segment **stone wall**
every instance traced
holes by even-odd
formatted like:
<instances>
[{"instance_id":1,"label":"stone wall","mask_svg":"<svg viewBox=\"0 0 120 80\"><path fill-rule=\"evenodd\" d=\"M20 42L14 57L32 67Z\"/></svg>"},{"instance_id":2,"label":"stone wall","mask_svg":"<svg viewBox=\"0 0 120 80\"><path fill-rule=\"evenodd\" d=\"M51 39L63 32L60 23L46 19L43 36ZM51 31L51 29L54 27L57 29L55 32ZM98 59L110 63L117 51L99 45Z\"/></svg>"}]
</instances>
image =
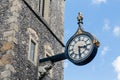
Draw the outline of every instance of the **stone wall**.
<instances>
[{"instance_id":1,"label":"stone wall","mask_svg":"<svg viewBox=\"0 0 120 80\"><path fill-rule=\"evenodd\" d=\"M21 8L21 6L18 0L0 0L0 80L14 80L14 78L12 78L13 75L17 73L16 67L18 66L15 64L16 60L15 62L16 52L17 54L16 49L17 51L16 44L18 43L17 40L19 39L15 38L17 36L18 28L19 22L18 24L18 19L17 19L19 15L19 13L18 13ZM16 78L15 80L17 80Z\"/></svg>"},{"instance_id":2,"label":"stone wall","mask_svg":"<svg viewBox=\"0 0 120 80\"><path fill-rule=\"evenodd\" d=\"M64 1L66 0L52 0L50 10L50 26L53 31L58 37L61 41L65 40L63 39L64 33L64 28L63 30L64 24Z\"/></svg>"},{"instance_id":3,"label":"stone wall","mask_svg":"<svg viewBox=\"0 0 120 80\"><path fill-rule=\"evenodd\" d=\"M39 39L36 41L38 45L38 49L37 51L38 55L36 59L39 61L39 58L41 58L45 57L45 51L44 44L49 43L53 53L56 54L60 53L63 51L63 47L59 41L58 40L59 39L62 39L61 41L63 41L63 14L62 9L63 11L63 1L65 0L51 0L53 1L51 8L51 12L50 17L51 21L49 26L47 22L46 22L44 18L43 18L38 14L38 16L35 15L35 13L38 13L36 9L35 11L36 3L35 4L34 0L26 0L31 7L35 12L34 14L29 7L22 1L24 0L0 0L0 80L37 80L39 79L38 74L38 68L46 65L51 64L52 66L52 77L48 75L50 74L49 70L46 75L42 78L40 79L47 80L63 80L63 62L58 62L54 64L49 63L45 63L41 64L38 61L36 65L34 64L29 60L28 61L29 48L29 44L30 36L28 32L28 29L31 29L35 31ZM52 31L53 29L53 33L51 33L51 31L46 27L49 27ZM58 38L57 40L56 38L53 34L55 33ZM52 10L52 6L57 8L57 10L54 8ZM58 6L56 5L60 5L61 6L56 7ZM36 18L39 17L40 19ZM60 11L60 13L57 12ZM52 21L53 19L53 23Z\"/></svg>"}]
</instances>

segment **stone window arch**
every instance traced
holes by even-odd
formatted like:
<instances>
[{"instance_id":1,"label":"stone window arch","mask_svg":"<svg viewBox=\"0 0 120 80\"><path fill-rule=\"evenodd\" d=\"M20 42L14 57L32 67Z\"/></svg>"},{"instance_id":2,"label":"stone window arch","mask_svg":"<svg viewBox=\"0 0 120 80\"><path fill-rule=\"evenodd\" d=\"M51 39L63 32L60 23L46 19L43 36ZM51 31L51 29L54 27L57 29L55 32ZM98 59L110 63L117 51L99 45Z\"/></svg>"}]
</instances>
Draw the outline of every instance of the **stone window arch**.
<instances>
[{"instance_id":1,"label":"stone window arch","mask_svg":"<svg viewBox=\"0 0 120 80\"><path fill-rule=\"evenodd\" d=\"M35 65L37 65L38 55L38 41L39 39L37 34L36 31L31 28L27 28L27 30L29 37L29 41L28 46L29 44L28 57L29 62L30 61Z\"/></svg>"}]
</instances>

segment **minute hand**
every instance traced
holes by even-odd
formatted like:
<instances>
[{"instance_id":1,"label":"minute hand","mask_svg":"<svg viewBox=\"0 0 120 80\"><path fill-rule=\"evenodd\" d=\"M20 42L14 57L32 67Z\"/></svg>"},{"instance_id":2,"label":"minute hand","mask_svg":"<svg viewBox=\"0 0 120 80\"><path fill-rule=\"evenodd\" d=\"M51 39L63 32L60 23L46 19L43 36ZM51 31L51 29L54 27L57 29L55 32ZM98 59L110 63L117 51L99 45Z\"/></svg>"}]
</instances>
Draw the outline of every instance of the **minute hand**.
<instances>
[{"instance_id":1,"label":"minute hand","mask_svg":"<svg viewBox=\"0 0 120 80\"><path fill-rule=\"evenodd\" d=\"M80 50L81 46L78 46L78 51L80 58L81 56Z\"/></svg>"}]
</instances>

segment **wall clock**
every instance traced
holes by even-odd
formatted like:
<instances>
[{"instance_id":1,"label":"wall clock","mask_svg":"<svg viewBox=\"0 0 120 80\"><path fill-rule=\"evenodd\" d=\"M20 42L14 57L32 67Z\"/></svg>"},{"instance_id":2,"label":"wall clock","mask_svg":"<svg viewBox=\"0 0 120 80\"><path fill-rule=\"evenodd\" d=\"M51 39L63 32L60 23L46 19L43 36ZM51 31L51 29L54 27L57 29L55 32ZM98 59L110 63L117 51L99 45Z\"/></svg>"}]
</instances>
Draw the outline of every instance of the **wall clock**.
<instances>
[{"instance_id":1,"label":"wall clock","mask_svg":"<svg viewBox=\"0 0 120 80\"><path fill-rule=\"evenodd\" d=\"M90 62L91 61L92 61L96 54L99 46L100 44L98 40L90 33L83 30L82 27L83 22L81 21L83 21L83 17L81 13L79 13L77 18L78 20L78 26L79 24L77 32L69 39L66 45L65 50L63 53L59 54L46 58L40 59L39 62L44 62L49 60L53 62L61 61L62 60L67 59L71 61L73 63L77 65L84 65Z\"/></svg>"},{"instance_id":2,"label":"wall clock","mask_svg":"<svg viewBox=\"0 0 120 80\"><path fill-rule=\"evenodd\" d=\"M83 31L80 27L79 27L75 35L74 35L68 40L65 51L66 55L67 58L72 62L77 65L83 65L89 63L95 56L96 55L99 44L99 43L95 37L88 32Z\"/></svg>"}]
</instances>

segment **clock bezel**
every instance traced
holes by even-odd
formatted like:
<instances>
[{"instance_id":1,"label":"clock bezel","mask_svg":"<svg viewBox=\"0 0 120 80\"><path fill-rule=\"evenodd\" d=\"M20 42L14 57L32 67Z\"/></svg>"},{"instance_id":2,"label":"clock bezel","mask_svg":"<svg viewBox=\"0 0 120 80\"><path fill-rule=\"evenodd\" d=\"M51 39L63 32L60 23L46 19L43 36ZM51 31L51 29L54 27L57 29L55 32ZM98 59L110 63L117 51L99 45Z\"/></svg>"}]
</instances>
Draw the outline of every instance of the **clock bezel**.
<instances>
[{"instance_id":1,"label":"clock bezel","mask_svg":"<svg viewBox=\"0 0 120 80\"><path fill-rule=\"evenodd\" d=\"M84 65L88 63L93 60L93 59L95 56L97 52L97 48L99 48L93 43L92 46L91 51L89 53L89 55L88 55L84 58L83 59L75 60L70 57L68 53L68 49L70 44L74 39L75 38L78 36L83 35L84 35L88 36L91 40L93 42L94 40L95 39L94 36L93 36L88 32L84 32L86 31L82 32L81 34L76 34L71 37L68 41L65 48L65 53L67 58L73 63L77 65Z\"/></svg>"}]
</instances>

